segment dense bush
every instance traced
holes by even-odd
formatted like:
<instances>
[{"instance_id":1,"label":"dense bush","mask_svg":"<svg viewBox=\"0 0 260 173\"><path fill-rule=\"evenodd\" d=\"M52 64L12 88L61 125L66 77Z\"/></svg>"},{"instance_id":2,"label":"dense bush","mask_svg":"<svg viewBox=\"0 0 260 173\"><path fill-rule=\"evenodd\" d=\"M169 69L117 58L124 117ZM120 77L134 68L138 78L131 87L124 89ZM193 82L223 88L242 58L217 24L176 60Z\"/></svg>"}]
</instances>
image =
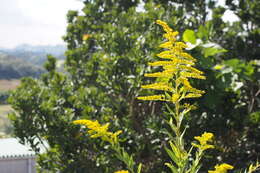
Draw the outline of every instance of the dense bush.
<instances>
[{"instance_id":1,"label":"dense bush","mask_svg":"<svg viewBox=\"0 0 260 173\"><path fill-rule=\"evenodd\" d=\"M8 92L0 92L0 104L7 104L7 98L9 97L10 93Z\"/></svg>"}]
</instances>

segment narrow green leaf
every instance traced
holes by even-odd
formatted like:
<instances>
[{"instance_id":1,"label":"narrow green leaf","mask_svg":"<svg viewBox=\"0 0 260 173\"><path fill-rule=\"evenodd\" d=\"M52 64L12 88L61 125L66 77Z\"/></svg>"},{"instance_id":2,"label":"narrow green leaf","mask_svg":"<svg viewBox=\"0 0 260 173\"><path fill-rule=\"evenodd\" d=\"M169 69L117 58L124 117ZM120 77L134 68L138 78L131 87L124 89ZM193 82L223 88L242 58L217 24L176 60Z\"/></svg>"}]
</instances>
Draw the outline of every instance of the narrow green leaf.
<instances>
[{"instance_id":1,"label":"narrow green leaf","mask_svg":"<svg viewBox=\"0 0 260 173\"><path fill-rule=\"evenodd\" d=\"M169 163L165 163L165 165L171 169L172 173L178 173L178 172L177 168L173 166L173 165Z\"/></svg>"},{"instance_id":2,"label":"narrow green leaf","mask_svg":"<svg viewBox=\"0 0 260 173\"><path fill-rule=\"evenodd\" d=\"M177 158L176 154L166 147L165 148L165 149L167 153L170 157L172 160L173 161L175 161L173 162L177 164L179 161L178 156Z\"/></svg>"},{"instance_id":3,"label":"narrow green leaf","mask_svg":"<svg viewBox=\"0 0 260 173\"><path fill-rule=\"evenodd\" d=\"M138 166L138 168L137 173L141 173L142 164L140 163Z\"/></svg>"},{"instance_id":4,"label":"narrow green leaf","mask_svg":"<svg viewBox=\"0 0 260 173\"><path fill-rule=\"evenodd\" d=\"M204 56L206 57L213 56L220 53L226 52L226 49L214 47L208 47L204 48L203 52L204 50Z\"/></svg>"},{"instance_id":5,"label":"narrow green leaf","mask_svg":"<svg viewBox=\"0 0 260 173\"><path fill-rule=\"evenodd\" d=\"M174 116L175 114L169 106L168 104L165 104L168 111Z\"/></svg>"}]
</instances>

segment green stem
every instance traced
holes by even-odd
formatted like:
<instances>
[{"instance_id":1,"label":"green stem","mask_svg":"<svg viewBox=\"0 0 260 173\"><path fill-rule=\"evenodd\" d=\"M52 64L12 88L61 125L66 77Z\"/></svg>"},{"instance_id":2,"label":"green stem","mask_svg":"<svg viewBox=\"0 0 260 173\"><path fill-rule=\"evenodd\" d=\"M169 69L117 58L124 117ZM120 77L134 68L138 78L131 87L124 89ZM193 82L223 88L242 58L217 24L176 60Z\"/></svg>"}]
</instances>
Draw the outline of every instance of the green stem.
<instances>
[{"instance_id":1,"label":"green stem","mask_svg":"<svg viewBox=\"0 0 260 173\"><path fill-rule=\"evenodd\" d=\"M128 170L132 173L135 173L134 168L135 163L134 162L132 156L131 156L126 152L124 150L119 144L112 144L112 146L111 144L112 148L117 154L118 159L125 163L125 166L126 164Z\"/></svg>"},{"instance_id":2,"label":"green stem","mask_svg":"<svg viewBox=\"0 0 260 173\"><path fill-rule=\"evenodd\" d=\"M196 155L196 158L191 167L189 171L186 172L188 173L193 173L197 172L197 169L203 154L203 150L199 149L199 150Z\"/></svg>"},{"instance_id":3,"label":"green stem","mask_svg":"<svg viewBox=\"0 0 260 173\"><path fill-rule=\"evenodd\" d=\"M181 134L182 134L181 130L181 126L182 122L180 119L180 114L179 112L180 104L178 100L175 105L175 113L176 119L175 117L176 123L176 133L175 131L176 135L176 139L178 150L180 151L181 155L181 162L184 163L186 160L185 154L186 152L184 148L182 139ZM185 164L180 164L183 165L180 168L180 173L184 173L185 171Z\"/></svg>"},{"instance_id":4,"label":"green stem","mask_svg":"<svg viewBox=\"0 0 260 173\"><path fill-rule=\"evenodd\" d=\"M184 147L184 143L182 138L181 136L183 132L181 131L182 119L180 113L180 102L178 99L175 103L175 115L173 115L174 120L175 118L176 127L175 132L174 130L176 137L174 142L180 153L180 158L181 164L178 164L180 173L185 173L185 169L186 165L185 163L187 159L186 154L187 153ZM175 93L179 95L180 95L178 87L180 87L175 83ZM176 79L175 81L177 80L177 76L176 75Z\"/></svg>"}]
</instances>

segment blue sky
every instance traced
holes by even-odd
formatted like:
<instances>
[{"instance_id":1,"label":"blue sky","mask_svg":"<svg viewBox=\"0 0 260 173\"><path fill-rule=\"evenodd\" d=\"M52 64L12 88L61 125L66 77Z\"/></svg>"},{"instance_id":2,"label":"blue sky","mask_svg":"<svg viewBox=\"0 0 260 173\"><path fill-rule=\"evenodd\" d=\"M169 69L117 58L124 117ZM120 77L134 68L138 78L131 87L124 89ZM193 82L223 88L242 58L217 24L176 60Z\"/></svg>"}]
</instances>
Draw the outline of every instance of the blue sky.
<instances>
[{"instance_id":1,"label":"blue sky","mask_svg":"<svg viewBox=\"0 0 260 173\"><path fill-rule=\"evenodd\" d=\"M1 0L0 9L0 47L11 48L16 46L20 44L45 45L49 45L62 44L63 42L61 38L65 33L66 27L66 14L68 10L79 10L83 7L83 3L78 0ZM233 21L237 18L229 12L227 12L224 19ZM224 0L219 0L219 4L222 5L224 4Z\"/></svg>"}]
</instances>

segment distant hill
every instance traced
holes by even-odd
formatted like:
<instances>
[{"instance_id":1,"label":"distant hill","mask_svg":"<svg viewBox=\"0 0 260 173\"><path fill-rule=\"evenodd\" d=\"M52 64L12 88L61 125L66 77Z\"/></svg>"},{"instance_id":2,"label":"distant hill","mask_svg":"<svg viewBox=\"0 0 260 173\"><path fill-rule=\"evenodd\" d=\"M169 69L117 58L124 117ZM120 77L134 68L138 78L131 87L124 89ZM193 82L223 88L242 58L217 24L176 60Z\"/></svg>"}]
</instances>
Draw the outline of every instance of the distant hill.
<instances>
[{"instance_id":1,"label":"distant hill","mask_svg":"<svg viewBox=\"0 0 260 173\"><path fill-rule=\"evenodd\" d=\"M66 51L66 47L63 45L58 45L52 46L48 45L44 46L34 46L26 44L23 44L11 49L0 48L0 52L23 60L29 62L33 64L42 66L46 60L47 58L45 57L49 54L53 54L52 55L59 59L65 59L64 52Z\"/></svg>"},{"instance_id":2,"label":"distant hill","mask_svg":"<svg viewBox=\"0 0 260 173\"><path fill-rule=\"evenodd\" d=\"M43 68L30 63L23 60L10 55L4 54L5 53L0 53L0 79L17 79L23 77L31 76L32 77L39 77L44 71L44 69Z\"/></svg>"}]
</instances>

